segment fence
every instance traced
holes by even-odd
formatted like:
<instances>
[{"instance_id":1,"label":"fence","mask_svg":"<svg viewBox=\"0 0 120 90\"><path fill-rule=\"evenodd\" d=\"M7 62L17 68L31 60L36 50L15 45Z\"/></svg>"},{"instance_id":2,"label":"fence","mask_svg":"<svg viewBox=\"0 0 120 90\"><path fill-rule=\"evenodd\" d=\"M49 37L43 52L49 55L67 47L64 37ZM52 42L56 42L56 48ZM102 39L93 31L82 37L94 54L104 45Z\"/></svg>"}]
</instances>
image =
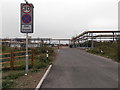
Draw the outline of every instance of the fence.
<instances>
[{"instance_id":1,"label":"fence","mask_svg":"<svg viewBox=\"0 0 120 90\"><path fill-rule=\"evenodd\" d=\"M26 61L24 60L26 59L22 60L19 59L15 60L17 58L21 58L26 57L25 53L24 55L17 55L15 54L20 54L21 53L22 54L26 52L27 51L18 51L14 52L12 49L9 53L4 53L0 54L0 56L2 56L2 58L0 58L2 61L0 64L3 64L1 65L6 64L8 64L6 63L10 64L10 69L14 69L15 65L14 66L14 62L22 61ZM34 63L34 50L33 49L28 51L28 52L32 54L29 54L29 57L31 57L31 63L30 63L33 67ZM3 57L4 56L6 55L10 57ZM6 60L8 61L3 61Z\"/></svg>"}]
</instances>

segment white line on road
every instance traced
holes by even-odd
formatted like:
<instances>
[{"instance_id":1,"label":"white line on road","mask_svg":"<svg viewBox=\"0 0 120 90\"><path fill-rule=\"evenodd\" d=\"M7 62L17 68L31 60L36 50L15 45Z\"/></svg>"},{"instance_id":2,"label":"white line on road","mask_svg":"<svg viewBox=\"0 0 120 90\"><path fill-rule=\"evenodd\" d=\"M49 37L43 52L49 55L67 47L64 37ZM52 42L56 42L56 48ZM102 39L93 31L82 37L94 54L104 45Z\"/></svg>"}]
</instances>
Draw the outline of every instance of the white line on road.
<instances>
[{"instance_id":1,"label":"white line on road","mask_svg":"<svg viewBox=\"0 0 120 90\"><path fill-rule=\"evenodd\" d=\"M35 90L39 90L44 80L48 74L52 66L53 65L50 65L46 72L40 81L35 89Z\"/></svg>"}]
</instances>

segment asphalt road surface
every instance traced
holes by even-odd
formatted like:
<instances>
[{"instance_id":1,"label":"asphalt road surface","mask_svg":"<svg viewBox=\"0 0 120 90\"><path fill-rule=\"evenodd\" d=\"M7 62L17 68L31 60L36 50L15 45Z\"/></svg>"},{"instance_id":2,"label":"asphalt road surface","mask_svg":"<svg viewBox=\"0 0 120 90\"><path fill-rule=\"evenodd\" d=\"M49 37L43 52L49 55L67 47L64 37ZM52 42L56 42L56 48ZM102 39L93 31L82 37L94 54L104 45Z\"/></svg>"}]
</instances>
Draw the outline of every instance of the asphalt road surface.
<instances>
[{"instance_id":1,"label":"asphalt road surface","mask_svg":"<svg viewBox=\"0 0 120 90\"><path fill-rule=\"evenodd\" d=\"M109 59L104 58L100 56L89 54L81 50L68 48L63 48L62 50L61 48L58 54L57 59L50 72L44 81L41 88L118 88L118 63L115 62Z\"/></svg>"}]
</instances>

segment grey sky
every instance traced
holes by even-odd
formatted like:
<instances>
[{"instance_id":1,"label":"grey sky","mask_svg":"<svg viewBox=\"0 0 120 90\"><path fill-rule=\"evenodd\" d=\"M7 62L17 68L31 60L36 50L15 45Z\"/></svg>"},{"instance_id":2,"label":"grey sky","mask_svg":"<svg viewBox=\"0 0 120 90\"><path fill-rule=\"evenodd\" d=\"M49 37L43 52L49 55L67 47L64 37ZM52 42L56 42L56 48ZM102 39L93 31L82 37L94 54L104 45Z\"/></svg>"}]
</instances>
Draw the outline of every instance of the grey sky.
<instances>
[{"instance_id":1,"label":"grey sky","mask_svg":"<svg viewBox=\"0 0 120 90\"><path fill-rule=\"evenodd\" d=\"M29 35L35 37L41 37L60 38L70 38L75 35L87 30L116 30L118 27L118 1L120 0L28 0L29 2L34 4L34 13L35 19L34 24L35 26L34 33ZM20 3L22 3L25 1L23 0L2 0L2 7L1 9L0 7L0 11L2 10L2 37L22 37L25 35L21 33L20 32ZM1 15L1 11L0 13L0 17Z\"/></svg>"},{"instance_id":2,"label":"grey sky","mask_svg":"<svg viewBox=\"0 0 120 90\"><path fill-rule=\"evenodd\" d=\"M2 37L2 11L1 4L1 0L0 2L0 37Z\"/></svg>"}]
</instances>

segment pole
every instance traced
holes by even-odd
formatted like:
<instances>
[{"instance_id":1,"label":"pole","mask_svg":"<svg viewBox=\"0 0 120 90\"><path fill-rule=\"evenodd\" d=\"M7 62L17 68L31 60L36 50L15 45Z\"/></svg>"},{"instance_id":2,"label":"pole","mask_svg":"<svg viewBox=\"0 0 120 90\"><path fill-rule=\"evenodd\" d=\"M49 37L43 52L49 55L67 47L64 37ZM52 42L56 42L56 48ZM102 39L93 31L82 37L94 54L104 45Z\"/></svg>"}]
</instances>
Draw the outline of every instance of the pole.
<instances>
[{"instance_id":1,"label":"pole","mask_svg":"<svg viewBox=\"0 0 120 90\"><path fill-rule=\"evenodd\" d=\"M28 1L27 0L23 0L27 3L25 4L28 4Z\"/></svg>"},{"instance_id":2,"label":"pole","mask_svg":"<svg viewBox=\"0 0 120 90\"><path fill-rule=\"evenodd\" d=\"M11 54L10 67L12 71L14 67L13 60L14 62L14 56L13 49L11 49Z\"/></svg>"},{"instance_id":3,"label":"pole","mask_svg":"<svg viewBox=\"0 0 120 90\"><path fill-rule=\"evenodd\" d=\"M24 75L27 75L28 71L28 33L26 33L26 74Z\"/></svg>"},{"instance_id":4,"label":"pole","mask_svg":"<svg viewBox=\"0 0 120 90\"><path fill-rule=\"evenodd\" d=\"M93 34L92 32L92 36L91 41L92 39L91 44L92 44L91 47L93 48L94 47L93 44L94 43L93 40Z\"/></svg>"},{"instance_id":5,"label":"pole","mask_svg":"<svg viewBox=\"0 0 120 90\"><path fill-rule=\"evenodd\" d=\"M71 43L69 39L69 48Z\"/></svg>"},{"instance_id":6,"label":"pole","mask_svg":"<svg viewBox=\"0 0 120 90\"><path fill-rule=\"evenodd\" d=\"M113 43L114 41L114 37L115 35L113 31L113 33Z\"/></svg>"},{"instance_id":7,"label":"pole","mask_svg":"<svg viewBox=\"0 0 120 90\"><path fill-rule=\"evenodd\" d=\"M60 41L59 39L58 49L60 49Z\"/></svg>"}]
</instances>

